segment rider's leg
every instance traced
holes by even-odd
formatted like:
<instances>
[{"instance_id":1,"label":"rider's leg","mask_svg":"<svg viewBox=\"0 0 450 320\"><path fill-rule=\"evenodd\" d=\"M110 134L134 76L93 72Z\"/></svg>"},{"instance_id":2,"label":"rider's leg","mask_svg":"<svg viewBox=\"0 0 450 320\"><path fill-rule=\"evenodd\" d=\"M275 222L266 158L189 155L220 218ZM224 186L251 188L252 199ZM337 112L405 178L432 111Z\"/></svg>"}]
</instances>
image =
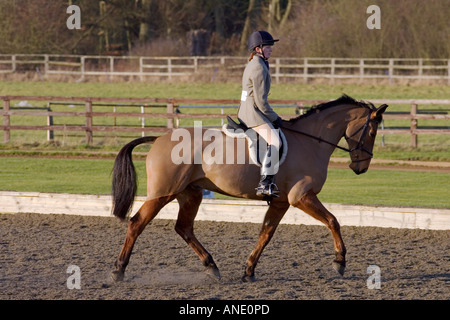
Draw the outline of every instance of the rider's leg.
<instances>
[{"instance_id":1,"label":"rider's leg","mask_svg":"<svg viewBox=\"0 0 450 320\"><path fill-rule=\"evenodd\" d=\"M279 131L270 124L264 124L253 128L267 143L267 149L263 157L261 169L261 179L259 184L256 190L258 196L264 196L277 197L278 189L274 182L274 175L278 172L279 164L279 154L281 143L279 136ZM260 149L264 150L264 146Z\"/></svg>"}]
</instances>

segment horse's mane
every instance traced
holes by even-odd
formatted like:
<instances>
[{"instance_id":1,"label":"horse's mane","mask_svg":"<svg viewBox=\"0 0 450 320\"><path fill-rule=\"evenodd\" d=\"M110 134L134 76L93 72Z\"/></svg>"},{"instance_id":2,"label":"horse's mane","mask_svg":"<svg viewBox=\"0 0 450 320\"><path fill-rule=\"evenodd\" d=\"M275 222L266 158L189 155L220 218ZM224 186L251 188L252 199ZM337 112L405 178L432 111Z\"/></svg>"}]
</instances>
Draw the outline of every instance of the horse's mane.
<instances>
[{"instance_id":1,"label":"horse's mane","mask_svg":"<svg viewBox=\"0 0 450 320\"><path fill-rule=\"evenodd\" d=\"M366 108L370 110L374 110L375 106L371 103L356 100L353 98L345 94L343 94L340 98L327 102L312 106L306 113L294 118L290 119L289 122L294 122L298 120L327 109L341 105L354 105L360 107Z\"/></svg>"}]
</instances>

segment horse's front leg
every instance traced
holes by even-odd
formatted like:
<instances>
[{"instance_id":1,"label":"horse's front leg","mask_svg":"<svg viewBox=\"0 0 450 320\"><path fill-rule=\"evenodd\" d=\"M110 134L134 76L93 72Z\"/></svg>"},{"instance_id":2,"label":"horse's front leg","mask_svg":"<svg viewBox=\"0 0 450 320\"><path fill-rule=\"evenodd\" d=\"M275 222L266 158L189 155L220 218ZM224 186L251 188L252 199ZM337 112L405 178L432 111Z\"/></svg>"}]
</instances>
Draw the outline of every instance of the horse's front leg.
<instances>
[{"instance_id":1,"label":"horse's front leg","mask_svg":"<svg viewBox=\"0 0 450 320\"><path fill-rule=\"evenodd\" d=\"M260 232L259 239L255 248L252 252L247 261L247 265L244 276L242 277L242 281L247 282L251 282L255 281L254 271L262 252L266 246L270 241L278 225L285 213L289 207L289 203L281 203L271 202L268 211L266 213L262 227Z\"/></svg>"},{"instance_id":2,"label":"horse's front leg","mask_svg":"<svg viewBox=\"0 0 450 320\"><path fill-rule=\"evenodd\" d=\"M323 205L319 200L314 192L310 190L299 199L291 202L292 205L302 210L323 223L330 229L334 240L334 245L336 258L333 262L333 268L341 275L343 275L345 270L346 262L345 260L346 250L340 231L340 226L337 220Z\"/></svg>"}]
</instances>

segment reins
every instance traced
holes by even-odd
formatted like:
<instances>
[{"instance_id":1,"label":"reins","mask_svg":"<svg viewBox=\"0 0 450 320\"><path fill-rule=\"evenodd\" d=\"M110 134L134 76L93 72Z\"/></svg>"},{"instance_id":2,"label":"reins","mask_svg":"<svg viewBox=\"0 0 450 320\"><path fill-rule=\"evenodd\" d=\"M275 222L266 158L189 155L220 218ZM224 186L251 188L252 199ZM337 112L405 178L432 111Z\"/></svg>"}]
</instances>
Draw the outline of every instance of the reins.
<instances>
[{"instance_id":1,"label":"reins","mask_svg":"<svg viewBox=\"0 0 450 320\"><path fill-rule=\"evenodd\" d=\"M347 148L343 147L331 142L321 138L302 131L286 127L282 127L283 130L288 130L296 133L301 134L308 137L318 140L319 142L323 142L333 146L347 152L351 152L351 150Z\"/></svg>"},{"instance_id":2,"label":"reins","mask_svg":"<svg viewBox=\"0 0 450 320\"><path fill-rule=\"evenodd\" d=\"M317 136L298 130L286 127L282 128L314 139L328 144L347 152L350 153L356 150L361 150L369 154L369 158L358 160L360 159L352 160L352 162L359 162L367 160L373 158L373 153L365 148L364 149L363 142L363 138L366 134L371 116L370 112L367 117L366 121L363 126L362 126L357 130L350 136L348 138L345 134L344 137L347 139L354 136L359 132L362 131L356 147L351 149L343 147Z\"/></svg>"}]
</instances>

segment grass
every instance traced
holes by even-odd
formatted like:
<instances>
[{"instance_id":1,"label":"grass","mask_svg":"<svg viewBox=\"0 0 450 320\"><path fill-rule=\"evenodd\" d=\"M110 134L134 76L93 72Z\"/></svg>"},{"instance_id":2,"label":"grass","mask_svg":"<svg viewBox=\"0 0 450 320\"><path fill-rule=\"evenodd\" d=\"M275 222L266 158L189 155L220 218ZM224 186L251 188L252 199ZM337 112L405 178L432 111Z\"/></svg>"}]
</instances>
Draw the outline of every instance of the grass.
<instances>
[{"instance_id":1,"label":"grass","mask_svg":"<svg viewBox=\"0 0 450 320\"><path fill-rule=\"evenodd\" d=\"M113 160L44 159L42 158L8 158L0 158L1 165L0 168L0 185L2 190L7 190L27 192L42 192L96 194L110 194L111 190L111 172L113 165ZM139 168L140 163L136 162L136 167Z\"/></svg>"},{"instance_id":2,"label":"grass","mask_svg":"<svg viewBox=\"0 0 450 320\"><path fill-rule=\"evenodd\" d=\"M350 170L331 169L328 173L328 178L319 197L324 202L352 204L386 205L393 206L450 208L450 199L448 196L448 191L450 187L450 174L433 172L415 171L369 170L364 175L357 176Z\"/></svg>"},{"instance_id":3,"label":"grass","mask_svg":"<svg viewBox=\"0 0 450 320\"><path fill-rule=\"evenodd\" d=\"M181 83L169 82L122 82L100 83L91 82L85 83L50 82L20 82L0 81L0 95L35 95L68 96L123 97L187 98L204 98L239 99L241 90L241 84L232 82L185 82ZM339 97L344 93L359 99L448 99L450 91L449 86L388 85L366 84L338 84L334 85L322 84L277 84L273 83L271 88L270 99L331 99Z\"/></svg>"},{"instance_id":4,"label":"grass","mask_svg":"<svg viewBox=\"0 0 450 320\"><path fill-rule=\"evenodd\" d=\"M365 174L357 176L350 170L330 169L328 173L328 179L319 197L324 203L360 204L373 205L406 206L450 208L450 199L447 194L450 187L450 174L446 173L375 170L370 170ZM111 172L113 165L113 160L88 160L5 157L0 159L0 189L27 192L46 192L96 194L110 194L111 186ZM139 184L138 195L145 195L146 186L145 161L135 161Z\"/></svg>"}]
</instances>

